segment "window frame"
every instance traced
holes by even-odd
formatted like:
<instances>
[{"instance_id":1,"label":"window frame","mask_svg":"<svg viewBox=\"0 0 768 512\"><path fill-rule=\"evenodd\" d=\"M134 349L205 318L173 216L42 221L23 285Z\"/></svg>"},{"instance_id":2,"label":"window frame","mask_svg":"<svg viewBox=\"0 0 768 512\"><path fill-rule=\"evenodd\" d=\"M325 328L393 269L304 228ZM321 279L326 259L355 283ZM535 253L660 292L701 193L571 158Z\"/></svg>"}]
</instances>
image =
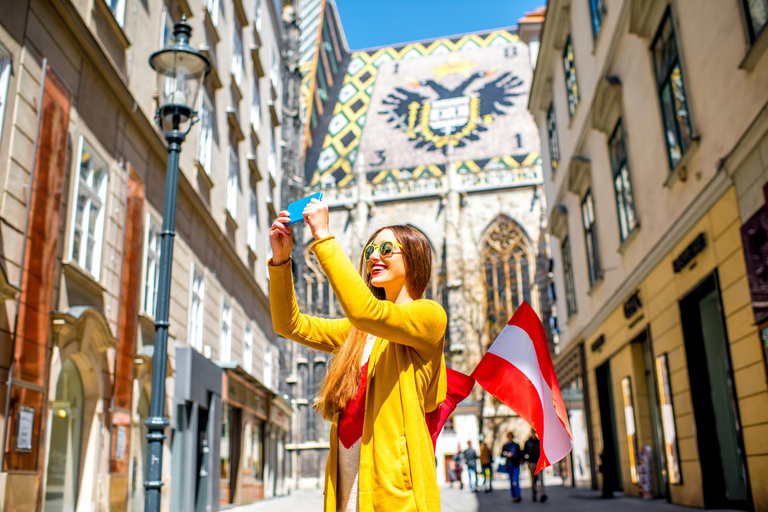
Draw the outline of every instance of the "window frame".
<instances>
[{"instance_id":1,"label":"window frame","mask_svg":"<svg viewBox=\"0 0 768 512\"><path fill-rule=\"evenodd\" d=\"M572 118L580 101L580 97L578 89L578 82L575 61L575 49L570 32L566 40L562 58L568 107L569 116ZM570 53L571 58L568 57Z\"/></svg>"},{"instance_id":2,"label":"window frame","mask_svg":"<svg viewBox=\"0 0 768 512\"><path fill-rule=\"evenodd\" d=\"M210 176L212 164L213 130L213 126L215 113L212 100L207 90L203 87L203 93L201 96L200 119L198 134L198 149L196 157L200 165L208 176Z\"/></svg>"},{"instance_id":3,"label":"window frame","mask_svg":"<svg viewBox=\"0 0 768 512\"><path fill-rule=\"evenodd\" d=\"M561 243L561 259L563 263L563 273L567 314L569 318L578 312L576 299L575 286L573 271L572 259L569 236L565 236Z\"/></svg>"},{"instance_id":4,"label":"window frame","mask_svg":"<svg viewBox=\"0 0 768 512\"><path fill-rule=\"evenodd\" d=\"M673 14L670 6L668 6L657 29L650 47L653 70L662 121L663 137L667 151L668 162L670 166L670 171L674 170L683 160L684 156L695 140L691 116L689 97L685 81L685 75L680 54L680 49L677 39ZM668 136L670 120L667 119L665 105L663 98L666 89L674 102L675 97L672 82L673 73L676 68L679 69L680 81L686 115L686 126L681 127L677 115L674 115L674 134L680 149L680 154L677 161L673 161L673 151ZM660 73L656 48L662 37L664 29L669 22L671 40L674 50L674 60L667 63L662 79ZM687 135L683 137L685 129L687 127Z\"/></svg>"},{"instance_id":5,"label":"window frame","mask_svg":"<svg viewBox=\"0 0 768 512\"><path fill-rule=\"evenodd\" d=\"M619 225L620 241L625 241L639 225L636 211L633 186L631 176L623 119L619 118L608 140L608 148L613 180L614 192L617 208L617 218ZM617 178L621 178L622 186L620 191L617 185ZM616 152L619 141L621 145L621 154ZM620 135L620 141L616 139ZM625 177L623 171L627 172ZM631 217L628 211L631 210Z\"/></svg>"},{"instance_id":6,"label":"window frame","mask_svg":"<svg viewBox=\"0 0 768 512\"><path fill-rule=\"evenodd\" d=\"M554 101L551 101L547 114L546 125L548 137L548 145L550 153L550 162L553 176L558 168L561 154L560 156L559 140L557 130L557 124L556 115L554 109Z\"/></svg>"},{"instance_id":7,"label":"window frame","mask_svg":"<svg viewBox=\"0 0 768 512\"><path fill-rule=\"evenodd\" d=\"M249 322L245 320L243 330L243 367L247 372L252 373L253 371L253 330Z\"/></svg>"},{"instance_id":8,"label":"window frame","mask_svg":"<svg viewBox=\"0 0 768 512\"><path fill-rule=\"evenodd\" d=\"M263 25L263 11L262 0L255 0L254 7L254 22L257 32L261 33Z\"/></svg>"},{"instance_id":9,"label":"window frame","mask_svg":"<svg viewBox=\"0 0 768 512\"><path fill-rule=\"evenodd\" d=\"M242 32L242 27L236 16L233 22L233 30L231 62L231 73L238 88L242 87L244 71L244 52Z\"/></svg>"},{"instance_id":10,"label":"window frame","mask_svg":"<svg viewBox=\"0 0 768 512\"><path fill-rule=\"evenodd\" d=\"M211 17L211 21L214 27L218 29L220 4L220 0L205 0L205 7L208 11Z\"/></svg>"},{"instance_id":11,"label":"window frame","mask_svg":"<svg viewBox=\"0 0 768 512\"><path fill-rule=\"evenodd\" d=\"M749 4L749 0L741 0L742 5L744 12L745 21L747 28L747 33L749 40L750 46L755 44L760 36L765 32L768 23L764 24L762 28L757 32L754 25L754 19ZM768 2L766 2L766 8L768 11Z\"/></svg>"},{"instance_id":12,"label":"window frame","mask_svg":"<svg viewBox=\"0 0 768 512\"><path fill-rule=\"evenodd\" d=\"M122 28L124 27L125 19L125 13L127 5L126 0L104 0L112 13L119 26Z\"/></svg>"},{"instance_id":13,"label":"window frame","mask_svg":"<svg viewBox=\"0 0 768 512\"><path fill-rule=\"evenodd\" d=\"M220 316L220 325L219 348L218 359L222 362L229 362L231 359L232 337L232 306L226 297L222 297L222 302Z\"/></svg>"},{"instance_id":14,"label":"window frame","mask_svg":"<svg viewBox=\"0 0 768 512\"><path fill-rule=\"evenodd\" d=\"M602 279L596 223L596 216L594 199L590 188L586 192L583 197L581 202L580 209L584 234L585 249L587 258L589 283L591 288Z\"/></svg>"},{"instance_id":15,"label":"window frame","mask_svg":"<svg viewBox=\"0 0 768 512\"><path fill-rule=\"evenodd\" d=\"M12 73L12 57L9 51L0 43L0 147L2 143L4 119L7 104L9 100L10 82L10 77Z\"/></svg>"},{"instance_id":16,"label":"window frame","mask_svg":"<svg viewBox=\"0 0 768 512\"><path fill-rule=\"evenodd\" d=\"M261 108L261 102L260 79L255 74L252 81L251 116L251 123L257 134L260 130L262 109Z\"/></svg>"},{"instance_id":17,"label":"window frame","mask_svg":"<svg viewBox=\"0 0 768 512\"><path fill-rule=\"evenodd\" d=\"M190 270L190 296L188 316L188 342L191 347L202 353L203 349L205 301L205 277L204 272L200 271L194 261L191 261ZM200 284L199 294L195 289L195 277L200 276ZM194 305L196 298L199 298L199 307L195 312Z\"/></svg>"},{"instance_id":18,"label":"window frame","mask_svg":"<svg viewBox=\"0 0 768 512\"><path fill-rule=\"evenodd\" d=\"M159 282L159 272L161 256L161 241L162 225L150 212L146 212L146 217L144 239L144 269L142 277L141 311L152 318L156 318L157 289ZM153 296L151 302L147 302L150 300L148 287L150 283L149 278L149 274L152 268L151 263L154 263L154 284L151 293ZM153 251L150 246L150 236L154 227L156 230L157 250Z\"/></svg>"},{"instance_id":19,"label":"window frame","mask_svg":"<svg viewBox=\"0 0 768 512\"><path fill-rule=\"evenodd\" d=\"M173 30L175 22L169 11L167 4L164 3L161 18L160 48L163 48L172 44L173 40ZM172 21L168 27L168 20Z\"/></svg>"},{"instance_id":20,"label":"window frame","mask_svg":"<svg viewBox=\"0 0 768 512\"><path fill-rule=\"evenodd\" d=\"M70 232L70 243L69 254L70 260L76 262L80 268L93 276L96 281L100 280L101 263L103 252L103 240L106 221L106 208L108 193L110 168L106 162L86 139L84 135L81 134L75 175L78 177L74 181L73 205ZM86 192L90 197L89 212L95 198L101 202L94 232L94 253L92 257L92 269L86 265L87 255L87 239L84 252L80 245L80 254L75 255L75 235L77 228L77 212L82 183L81 170L83 153L85 149L90 150L92 160L103 165L104 175L103 181L100 185L101 192L95 191L90 185L86 184L88 188ZM84 215L82 221L84 226L85 219L90 219L90 215ZM82 231L87 238L88 233L81 227Z\"/></svg>"},{"instance_id":21,"label":"window frame","mask_svg":"<svg viewBox=\"0 0 768 512\"><path fill-rule=\"evenodd\" d=\"M234 220L237 218L238 188L240 179L239 158L236 147L234 147L230 144L228 151L226 193L226 209Z\"/></svg>"}]
</instances>

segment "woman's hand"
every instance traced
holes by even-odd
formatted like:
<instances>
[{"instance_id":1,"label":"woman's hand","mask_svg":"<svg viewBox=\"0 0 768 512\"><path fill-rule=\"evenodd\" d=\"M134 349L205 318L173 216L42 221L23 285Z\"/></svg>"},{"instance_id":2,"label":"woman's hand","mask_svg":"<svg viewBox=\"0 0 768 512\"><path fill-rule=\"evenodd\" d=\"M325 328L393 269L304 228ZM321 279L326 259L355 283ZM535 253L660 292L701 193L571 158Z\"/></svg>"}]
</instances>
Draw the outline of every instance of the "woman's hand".
<instances>
[{"instance_id":1,"label":"woman's hand","mask_svg":"<svg viewBox=\"0 0 768 512\"><path fill-rule=\"evenodd\" d=\"M313 239L318 240L324 238L330 235L329 224L329 213L327 204L316 199L312 199L303 211L303 216L306 223L309 227L312 233Z\"/></svg>"},{"instance_id":2,"label":"woman's hand","mask_svg":"<svg viewBox=\"0 0 768 512\"><path fill-rule=\"evenodd\" d=\"M281 265L290 258L293 245L293 238L292 229L288 224L290 221L290 214L286 211L281 211L278 217L272 225L270 229L269 234L273 255L273 265Z\"/></svg>"}]
</instances>

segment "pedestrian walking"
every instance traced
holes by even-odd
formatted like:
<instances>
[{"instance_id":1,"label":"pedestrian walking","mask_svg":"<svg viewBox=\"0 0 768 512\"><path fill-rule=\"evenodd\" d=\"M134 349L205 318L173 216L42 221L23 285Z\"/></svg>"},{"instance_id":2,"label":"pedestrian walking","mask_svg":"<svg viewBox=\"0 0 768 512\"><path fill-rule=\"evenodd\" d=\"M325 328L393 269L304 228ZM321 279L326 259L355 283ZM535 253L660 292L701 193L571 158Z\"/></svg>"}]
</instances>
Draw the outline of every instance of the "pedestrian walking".
<instances>
[{"instance_id":1,"label":"pedestrian walking","mask_svg":"<svg viewBox=\"0 0 768 512\"><path fill-rule=\"evenodd\" d=\"M291 259L293 244L290 213L282 211L269 230L273 257L269 262L271 311L274 330L280 335L313 348L332 353L332 360L314 406L331 423L330 449L325 471L324 512L367 510L438 511L440 504L432 442L424 414L434 410L445 400L447 383L443 353L446 313L438 303L423 298L431 277L432 249L424 234L410 226L389 226L375 231L364 248L358 272L330 231L328 206L314 199L303 211L303 217L315 241L311 247L346 316L340 319L324 319L301 314L294 293Z\"/></svg>"},{"instance_id":2,"label":"pedestrian walking","mask_svg":"<svg viewBox=\"0 0 768 512\"><path fill-rule=\"evenodd\" d=\"M453 467L454 475L454 481L457 481L459 484L459 488L463 490L463 482L462 475L465 463L465 458L460 443L457 446L457 451L451 459L451 463Z\"/></svg>"},{"instance_id":3,"label":"pedestrian walking","mask_svg":"<svg viewBox=\"0 0 768 512\"><path fill-rule=\"evenodd\" d=\"M477 461L478 457L477 453L472 446L472 441L467 441L467 449L463 451L468 474L469 489L473 492L477 492Z\"/></svg>"},{"instance_id":4,"label":"pedestrian walking","mask_svg":"<svg viewBox=\"0 0 768 512\"><path fill-rule=\"evenodd\" d=\"M484 478L482 486L486 493L493 491L492 484L493 473L492 464L492 454L491 450L485 441L483 440L480 445L480 461L482 473Z\"/></svg>"},{"instance_id":5,"label":"pedestrian walking","mask_svg":"<svg viewBox=\"0 0 768 512\"><path fill-rule=\"evenodd\" d=\"M541 496L540 500L542 503L548 500L544 483L543 473L536 475L535 472L540 456L540 442L534 429L530 436L526 441L523 448L525 462L529 470L531 477L532 498L535 503L537 500L537 491L539 486L541 489Z\"/></svg>"},{"instance_id":6,"label":"pedestrian walking","mask_svg":"<svg viewBox=\"0 0 768 512\"><path fill-rule=\"evenodd\" d=\"M520 467L523 457L523 453L519 445L514 440L514 435L512 431L507 434L507 442L502 449L502 456L506 458L505 461L506 470L509 475L510 481L510 489L513 502L519 502L522 500L519 483Z\"/></svg>"}]
</instances>

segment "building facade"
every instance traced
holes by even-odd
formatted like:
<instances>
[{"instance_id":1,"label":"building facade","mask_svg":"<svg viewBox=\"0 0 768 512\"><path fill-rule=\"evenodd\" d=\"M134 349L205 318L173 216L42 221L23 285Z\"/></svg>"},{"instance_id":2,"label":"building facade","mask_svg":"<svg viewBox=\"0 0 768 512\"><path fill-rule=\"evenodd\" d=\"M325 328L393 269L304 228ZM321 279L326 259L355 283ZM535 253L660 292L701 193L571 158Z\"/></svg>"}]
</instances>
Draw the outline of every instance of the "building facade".
<instances>
[{"instance_id":1,"label":"building facade","mask_svg":"<svg viewBox=\"0 0 768 512\"><path fill-rule=\"evenodd\" d=\"M540 129L549 231L551 239L561 353L555 363L574 432L574 450L566 465L570 483L641 496L663 497L674 503L697 507L768 510L768 461L763 440L768 432L765 335L765 261L766 104L768 97L766 2L666 0L553 0L549 1L528 106Z\"/></svg>"},{"instance_id":2,"label":"building facade","mask_svg":"<svg viewBox=\"0 0 768 512\"><path fill-rule=\"evenodd\" d=\"M290 463L283 453L290 436L291 404L278 394L279 358L270 321L266 262L269 256L268 229L280 196L284 81L290 79L281 58L284 30L281 2L198 0L66 0L58 2L3 2L0 8L0 254L0 420L4 439L0 477L0 510L142 510L146 451L144 420L148 417L165 174L167 154L163 136L153 122L158 90L156 75L147 62L152 52L173 41L173 24L185 17L193 29L192 44L210 57L213 66L198 100L199 119L188 134L181 154L171 294L166 414L170 419L163 463L163 509L216 509L220 504L245 503L285 492ZM172 468L193 468L185 474L173 473Z\"/></svg>"},{"instance_id":3,"label":"building facade","mask_svg":"<svg viewBox=\"0 0 768 512\"><path fill-rule=\"evenodd\" d=\"M549 257L540 223L544 203L541 191L539 136L526 107L532 72L528 46L519 38L517 27L354 51L348 49L333 1L303 1L300 60L303 79L304 157L308 192L322 191L330 209L331 230L355 263L373 230L389 224L409 224L423 231L432 244L434 260L432 282L426 297L439 301L448 312L445 353L451 367L469 374L521 301L526 300L548 321L550 308L546 280ZM327 450L328 425L310 409L325 373L326 355L289 343L285 348L294 352L294 373L287 385L298 399L299 442L295 446L298 476L315 479L322 476ZM437 443L438 476L444 482L446 461L469 440L476 444L484 432L499 453L506 429L513 428L521 441L528 437L528 427L508 409L496 405L478 389L451 417ZM343 314L328 283L309 249L311 238L307 231L294 253L296 286L306 312L331 318Z\"/></svg>"}]
</instances>

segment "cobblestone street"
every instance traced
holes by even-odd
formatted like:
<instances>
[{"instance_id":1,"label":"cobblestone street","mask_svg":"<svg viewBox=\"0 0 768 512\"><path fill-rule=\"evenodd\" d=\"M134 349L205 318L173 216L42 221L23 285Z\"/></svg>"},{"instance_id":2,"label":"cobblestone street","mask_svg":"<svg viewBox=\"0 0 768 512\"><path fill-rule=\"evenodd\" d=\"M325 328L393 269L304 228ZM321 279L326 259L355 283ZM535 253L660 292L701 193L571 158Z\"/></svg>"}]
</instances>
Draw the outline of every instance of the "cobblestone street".
<instances>
[{"instance_id":1,"label":"cobblestone street","mask_svg":"<svg viewBox=\"0 0 768 512\"><path fill-rule=\"evenodd\" d=\"M442 508L443 512L493 512L513 509L519 512L530 512L543 509L555 509L559 512L612 512L618 510L625 512L683 512L691 508L670 504L662 500L644 500L619 494L612 500L600 500L600 492L556 485L547 486L548 499L546 503L532 503L530 487L523 483L523 501L516 504L511 502L508 482L499 480L494 482L494 493L472 493L466 487L462 490L445 486L441 488ZM322 490L295 490L290 496L277 498L246 506L229 509L233 512L309 512L322 510Z\"/></svg>"}]
</instances>

